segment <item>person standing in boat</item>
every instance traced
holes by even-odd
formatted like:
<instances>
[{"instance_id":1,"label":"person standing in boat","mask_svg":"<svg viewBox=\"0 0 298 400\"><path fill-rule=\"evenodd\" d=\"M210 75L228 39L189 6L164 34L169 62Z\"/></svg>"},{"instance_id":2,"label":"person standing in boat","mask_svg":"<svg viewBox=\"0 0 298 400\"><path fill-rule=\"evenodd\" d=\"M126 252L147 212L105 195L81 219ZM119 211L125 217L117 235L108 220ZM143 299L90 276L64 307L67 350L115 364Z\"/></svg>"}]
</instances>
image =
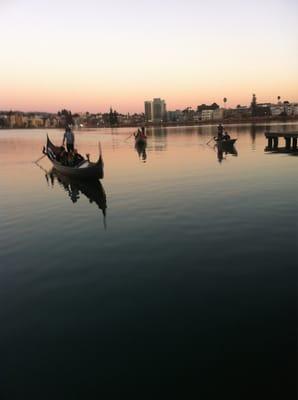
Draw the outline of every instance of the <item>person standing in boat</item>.
<instances>
[{"instance_id":1,"label":"person standing in boat","mask_svg":"<svg viewBox=\"0 0 298 400\"><path fill-rule=\"evenodd\" d=\"M145 128L143 125L141 128L141 137L145 139L146 138L147 138L145 130Z\"/></svg>"},{"instance_id":2,"label":"person standing in boat","mask_svg":"<svg viewBox=\"0 0 298 400\"><path fill-rule=\"evenodd\" d=\"M64 136L63 138L63 142L62 144L63 146L66 140L66 145L68 153L69 152L74 151L74 140L75 142L74 134L69 126L67 126L65 130Z\"/></svg>"},{"instance_id":3,"label":"person standing in boat","mask_svg":"<svg viewBox=\"0 0 298 400\"><path fill-rule=\"evenodd\" d=\"M222 124L219 124L217 128L217 138L218 140L222 140L224 130L224 126L223 128Z\"/></svg>"},{"instance_id":4,"label":"person standing in boat","mask_svg":"<svg viewBox=\"0 0 298 400\"><path fill-rule=\"evenodd\" d=\"M230 140L230 136L227 131L224 133L224 134L222 139L225 140Z\"/></svg>"},{"instance_id":5,"label":"person standing in boat","mask_svg":"<svg viewBox=\"0 0 298 400\"><path fill-rule=\"evenodd\" d=\"M134 137L137 138L141 135L141 131L139 127L137 131L137 132L134 133Z\"/></svg>"}]
</instances>

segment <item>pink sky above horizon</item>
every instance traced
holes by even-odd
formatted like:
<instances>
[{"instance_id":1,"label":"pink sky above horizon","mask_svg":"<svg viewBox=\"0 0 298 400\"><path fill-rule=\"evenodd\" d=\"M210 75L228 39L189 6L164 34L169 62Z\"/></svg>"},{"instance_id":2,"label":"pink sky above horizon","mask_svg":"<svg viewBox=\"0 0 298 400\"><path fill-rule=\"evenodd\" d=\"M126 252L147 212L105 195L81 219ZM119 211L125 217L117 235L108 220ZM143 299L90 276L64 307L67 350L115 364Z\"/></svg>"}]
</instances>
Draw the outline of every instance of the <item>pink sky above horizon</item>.
<instances>
[{"instance_id":1,"label":"pink sky above horizon","mask_svg":"<svg viewBox=\"0 0 298 400\"><path fill-rule=\"evenodd\" d=\"M141 112L144 108L144 101L157 97L165 99L169 110L191 106L195 108L198 104L216 102L221 105L223 97L228 97L227 106L246 105L251 101L252 93L256 93L259 102L275 101L279 94L283 100L298 101L298 65L297 44L298 30L295 18L298 8L293 0L270 0L245 2L233 0L220 1L216 0L210 4L197 0L176 1L165 0L162 4L156 0L128 0L124 2L116 0L111 5L91 0L53 0L49 3L44 0L27 0L25 4L19 0L0 2L0 24L1 42L0 108L29 111L35 110L55 112L62 108L70 109L74 112L105 112L111 106L119 112Z\"/></svg>"}]
</instances>

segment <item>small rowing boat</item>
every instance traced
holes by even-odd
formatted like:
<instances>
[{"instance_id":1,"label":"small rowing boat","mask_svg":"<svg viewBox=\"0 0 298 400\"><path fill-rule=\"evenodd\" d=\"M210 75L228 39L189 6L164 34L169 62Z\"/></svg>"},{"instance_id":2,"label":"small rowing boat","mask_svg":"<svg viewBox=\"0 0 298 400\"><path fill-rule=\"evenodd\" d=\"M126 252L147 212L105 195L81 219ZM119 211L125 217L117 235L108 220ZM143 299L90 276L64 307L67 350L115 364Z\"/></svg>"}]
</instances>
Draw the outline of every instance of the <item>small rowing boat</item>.
<instances>
[{"instance_id":1,"label":"small rowing boat","mask_svg":"<svg viewBox=\"0 0 298 400\"><path fill-rule=\"evenodd\" d=\"M216 138L214 139L217 143L217 144L222 146L223 147L232 147L235 143L238 140L236 139L226 139L220 140Z\"/></svg>"},{"instance_id":2,"label":"small rowing boat","mask_svg":"<svg viewBox=\"0 0 298 400\"><path fill-rule=\"evenodd\" d=\"M135 145L138 146L142 146L146 145L147 141L147 138L144 136L138 135L136 136L135 137Z\"/></svg>"},{"instance_id":3,"label":"small rowing boat","mask_svg":"<svg viewBox=\"0 0 298 400\"><path fill-rule=\"evenodd\" d=\"M43 152L48 158L51 162L56 170L63 174L78 178L87 179L93 179L95 178L99 179L103 179L104 172L103 171L103 161L101 152L101 148L99 158L97 162L90 162L89 159L84 159L79 163L75 166L71 166L63 165L59 160L59 155L61 151L60 147L56 146L52 143L47 134L47 141L46 146L43 150Z\"/></svg>"}]
</instances>

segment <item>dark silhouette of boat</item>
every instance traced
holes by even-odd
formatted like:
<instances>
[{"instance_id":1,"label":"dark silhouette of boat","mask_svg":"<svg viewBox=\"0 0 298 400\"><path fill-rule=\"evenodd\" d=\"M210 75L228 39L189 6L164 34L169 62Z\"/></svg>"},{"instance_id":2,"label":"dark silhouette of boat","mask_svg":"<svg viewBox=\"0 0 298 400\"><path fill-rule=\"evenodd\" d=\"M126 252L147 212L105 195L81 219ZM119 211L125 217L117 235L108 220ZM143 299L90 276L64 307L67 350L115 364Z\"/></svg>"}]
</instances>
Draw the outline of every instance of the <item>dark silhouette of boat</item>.
<instances>
[{"instance_id":1,"label":"dark silhouette of boat","mask_svg":"<svg viewBox=\"0 0 298 400\"><path fill-rule=\"evenodd\" d=\"M218 146L222 146L222 148L232 148L237 140L238 139L223 139L223 140L215 138L215 140Z\"/></svg>"},{"instance_id":2,"label":"dark silhouette of boat","mask_svg":"<svg viewBox=\"0 0 298 400\"><path fill-rule=\"evenodd\" d=\"M143 136L139 135L138 135L136 136L135 137L135 145L142 146L146 145L147 143L147 138Z\"/></svg>"},{"instance_id":3,"label":"dark silhouette of boat","mask_svg":"<svg viewBox=\"0 0 298 400\"><path fill-rule=\"evenodd\" d=\"M56 170L65 175L71 176L83 179L103 179L104 172L103 171L103 161L101 151L97 162L90 162L89 159L83 159L78 165L74 166L67 166L62 164L59 160L59 155L61 152L61 147L56 146L52 143L47 134L47 141L46 146L43 150L44 153L52 163Z\"/></svg>"}]
</instances>

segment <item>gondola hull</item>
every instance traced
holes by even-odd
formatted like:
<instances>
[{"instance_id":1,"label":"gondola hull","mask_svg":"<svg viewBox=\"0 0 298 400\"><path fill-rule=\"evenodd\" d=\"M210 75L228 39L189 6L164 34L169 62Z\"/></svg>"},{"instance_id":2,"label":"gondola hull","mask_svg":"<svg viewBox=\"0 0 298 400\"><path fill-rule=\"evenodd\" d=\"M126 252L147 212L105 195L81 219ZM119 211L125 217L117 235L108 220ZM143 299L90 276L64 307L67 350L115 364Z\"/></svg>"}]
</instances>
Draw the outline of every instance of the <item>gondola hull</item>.
<instances>
[{"instance_id":1,"label":"gondola hull","mask_svg":"<svg viewBox=\"0 0 298 400\"><path fill-rule=\"evenodd\" d=\"M230 139L226 140L216 140L217 144L223 147L229 147L229 148L233 147L233 146L237 140L238 139Z\"/></svg>"},{"instance_id":2,"label":"gondola hull","mask_svg":"<svg viewBox=\"0 0 298 400\"><path fill-rule=\"evenodd\" d=\"M69 176L74 177L81 179L103 179L104 174L103 167L103 162L101 154L97 162L96 163L90 162L86 160L78 166L65 166L55 159L60 148L54 145L50 140L47 135L47 144L45 149L45 153L55 169L62 174Z\"/></svg>"},{"instance_id":3,"label":"gondola hull","mask_svg":"<svg viewBox=\"0 0 298 400\"><path fill-rule=\"evenodd\" d=\"M65 175L84 179L103 179L103 167L102 165L98 165L95 163L88 163L89 165L85 167L84 166L80 167L72 167L64 166L60 163L56 161L49 158L52 163L54 168L59 172Z\"/></svg>"},{"instance_id":4,"label":"gondola hull","mask_svg":"<svg viewBox=\"0 0 298 400\"><path fill-rule=\"evenodd\" d=\"M145 146L147 143L147 141L146 137L144 137L136 136L135 139L135 145L138 146Z\"/></svg>"}]
</instances>

